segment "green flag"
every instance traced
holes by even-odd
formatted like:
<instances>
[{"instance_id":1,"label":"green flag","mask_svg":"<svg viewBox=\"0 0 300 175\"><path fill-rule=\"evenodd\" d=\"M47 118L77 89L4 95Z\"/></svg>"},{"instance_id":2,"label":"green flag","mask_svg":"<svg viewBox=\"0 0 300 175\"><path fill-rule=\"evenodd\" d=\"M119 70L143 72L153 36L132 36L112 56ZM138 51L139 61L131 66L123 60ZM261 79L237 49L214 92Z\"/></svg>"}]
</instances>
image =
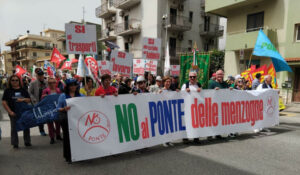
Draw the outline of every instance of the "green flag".
<instances>
[{"instance_id":1,"label":"green flag","mask_svg":"<svg viewBox=\"0 0 300 175\"><path fill-rule=\"evenodd\" d=\"M189 80L189 73L191 69L192 69L196 70L197 74L198 81L202 86L202 88L206 89L208 86L209 75L210 55L208 54L201 54L197 52L196 53L196 61L197 65L195 66L193 66L193 55L185 55L181 56L180 63L180 86L185 83Z\"/></svg>"}]
</instances>

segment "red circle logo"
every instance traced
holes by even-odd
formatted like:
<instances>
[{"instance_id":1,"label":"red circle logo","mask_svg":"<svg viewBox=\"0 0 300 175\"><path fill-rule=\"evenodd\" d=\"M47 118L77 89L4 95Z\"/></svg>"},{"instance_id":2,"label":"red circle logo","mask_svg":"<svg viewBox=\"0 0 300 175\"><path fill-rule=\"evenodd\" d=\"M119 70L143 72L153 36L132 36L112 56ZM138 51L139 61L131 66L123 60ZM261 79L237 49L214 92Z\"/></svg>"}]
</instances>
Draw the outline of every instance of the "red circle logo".
<instances>
[{"instance_id":1,"label":"red circle logo","mask_svg":"<svg viewBox=\"0 0 300 175\"><path fill-rule=\"evenodd\" d=\"M272 97L273 96L269 96L267 100L266 109L266 111L267 115L271 117L271 115L272 117L275 111L275 106L274 101Z\"/></svg>"},{"instance_id":2,"label":"red circle logo","mask_svg":"<svg viewBox=\"0 0 300 175\"><path fill-rule=\"evenodd\" d=\"M108 136L110 132L110 122L107 116L101 112L97 111L89 111L79 118L77 126L78 133L81 138L82 139L86 142L90 144L94 144L103 142Z\"/></svg>"}]
</instances>

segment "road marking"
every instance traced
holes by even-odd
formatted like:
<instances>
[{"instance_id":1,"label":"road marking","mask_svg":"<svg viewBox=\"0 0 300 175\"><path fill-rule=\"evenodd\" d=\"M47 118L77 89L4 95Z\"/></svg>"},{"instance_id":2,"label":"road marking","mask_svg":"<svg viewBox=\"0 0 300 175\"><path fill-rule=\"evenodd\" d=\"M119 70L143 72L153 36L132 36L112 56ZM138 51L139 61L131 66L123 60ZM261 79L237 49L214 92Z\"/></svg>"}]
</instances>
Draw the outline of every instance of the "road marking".
<instances>
[{"instance_id":1,"label":"road marking","mask_svg":"<svg viewBox=\"0 0 300 175\"><path fill-rule=\"evenodd\" d=\"M296 113L284 112L280 112L280 116L289 117L295 117L296 115Z\"/></svg>"}]
</instances>

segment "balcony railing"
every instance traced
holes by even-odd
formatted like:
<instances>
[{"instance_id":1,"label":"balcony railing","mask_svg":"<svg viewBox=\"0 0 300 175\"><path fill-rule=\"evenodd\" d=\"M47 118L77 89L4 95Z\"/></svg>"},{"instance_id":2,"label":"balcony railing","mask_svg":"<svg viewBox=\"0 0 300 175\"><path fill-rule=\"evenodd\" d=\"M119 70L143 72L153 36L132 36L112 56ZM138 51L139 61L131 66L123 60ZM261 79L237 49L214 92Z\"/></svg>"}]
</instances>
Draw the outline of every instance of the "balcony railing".
<instances>
[{"instance_id":1,"label":"balcony railing","mask_svg":"<svg viewBox=\"0 0 300 175\"><path fill-rule=\"evenodd\" d=\"M205 6L205 0L201 0L200 5L203 9Z\"/></svg>"},{"instance_id":2,"label":"balcony railing","mask_svg":"<svg viewBox=\"0 0 300 175\"><path fill-rule=\"evenodd\" d=\"M107 28L106 30L102 30L101 32L101 36L100 41L112 41L116 40L116 36L114 31L112 30L113 31L109 31Z\"/></svg>"},{"instance_id":3,"label":"balcony railing","mask_svg":"<svg viewBox=\"0 0 300 175\"><path fill-rule=\"evenodd\" d=\"M107 2L102 3L100 6L95 9L95 13L96 17L101 18L106 18L111 16L115 14L116 14L116 10L113 8L113 4L114 4L111 0L109 3Z\"/></svg>"},{"instance_id":4,"label":"balcony railing","mask_svg":"<svg viewBox=\"0 0 300 175\"><path fill-rule=\"evenodd\" d=\"M218 24L214 24L210 23L211 24L200 24L200 34L201 36L218 37L223 36L224 30L224 26L222 26Z\"/></svg>"},{"instance_id":5,"label":"balcony railing","mask_svg":"<svg viewBox=\"0 0 300 175\"><path fill-rule=\"evenodd\" d=\"M138 33L141 31L141 21L136 19L131 19L129 20L115 25L115 33L120 36L130 35Z\"/></svg>"},{"instance_id":6,"label":"balcony railing","mask_svg":"<svg viewBox=\"0 0 300 175\"><path fill-rule=\"evenodd\" d=\"M176 31L180 31L182 32L191 30L192 26L192 24L187 17L176 15L170 15L167 21L166 27L170 30Z\"/></svg>"},{"instance_id":7,"label":"balcony railing","mask_svg":"<svg viewBox=\"0 0 300 175\"><path fill-rule=\"evenodd\" d=\"M53 48L49 46L35 45L23 45L19 46L16 46L17 51L19 49L28 48L43 49L48 50L52 50Z\"/></svg>"},{"instance_id":8,"label":"balcony railing","mask_svg":"<svg viewBox=\"0 0 300 175\"><path fill-rule=\"evenodd\" d=\"M130 8L138 4L138 2L139 4L141 0L114 0L114 3L115 7L120 9L125 10Z\"/></svg>"}]
</instances>

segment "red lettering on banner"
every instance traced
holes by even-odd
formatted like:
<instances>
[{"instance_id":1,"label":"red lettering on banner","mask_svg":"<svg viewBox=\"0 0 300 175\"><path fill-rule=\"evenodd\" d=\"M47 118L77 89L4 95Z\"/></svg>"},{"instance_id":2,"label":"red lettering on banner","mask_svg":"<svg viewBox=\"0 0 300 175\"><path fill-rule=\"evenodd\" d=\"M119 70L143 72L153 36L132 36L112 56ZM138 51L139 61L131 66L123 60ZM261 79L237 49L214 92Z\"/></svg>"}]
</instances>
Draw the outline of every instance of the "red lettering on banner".
<instances>
[{"instance_id":1,"label":"red lettering on banner","mask_svg":"<svg viewBox=\"0 0 300 175\"><path fill-rule=\"evenodd\" d=\"M221 106L222 114L222 125L232 125L242 123L250 123L252 127L253 126L255 125L256 121L263 120L263 101L261 100L253 100L249 101L245 101L227 102L222 102Z\"/></svg>"},{"instance_id":2,"label":"red lettering on banner","mask_svg":"<svg viewBox=\"0 0 300 175\"><path fill-rule=\"evenodd\" d=\"M96 52L97 48L96 50L96 42L88 43L74 43L70 41L69 42L69 49L72 51L74 51L74 47L75 47L75 51L84 53L85 52Z\"/></svg>"},{"instance_id":3,"label":"red lettering on banner","mask_svg":"<svg viewBox=\"0 0 300 175\"><path fill-rule=\"evenodd\" d=\"M148 40L148 44L149 44L153 45L154 43L154 39L150 38Z\"/></svg>"},{"instance_id":4,"label":"red lettering on banner","mask_svg":"<svg viewBox=\"0 0 300 175\"><path fill-rule=\"evenodd\" d=\"M214 126L214 127L218 126L218 107L217 103L213 103L212 105L211 98L205 98L205 104L200 103L198 106L198 100L196 97L194 100L194 104L191 105L191 109L192 125L193 128L197 128L201 127L201 128L205 127L209 127Z\"/></svg>"},{"instance_id":5,"label":"red lettering on banner","mask_svg":"<svg viewBox=\"0 0 300 175\"><path fill-rule=\"evenodd\" d=\"M118 57L121 58L125 58L126 57L126 53L120 52L118 52Z\"/></svg>"},{"instance_id":6,"label":"red lettering on banner","mask_svg":"<svg viewBox=\"0 0 300 175\"><path fill-rule=\"evenodd\" d=\"M128 77L129 75L130 77L131 70L131 66L121 65L116 64L115 62L115 58L112 58L113 66L113 67L112 71L117 72L123 74L123 75Z\"/></svg>"},{"instance_id":7,"label":"red lettering on banner","mask_svg":"<svg viewBox=\"0 0 300 175\"><path fill-rule=\"evenodd\" d=\"M85 26L83 25L84 26L79 25L75 25L75 32L78 33L85 33Z\"/></svg>"},{"instance_id":8,"label":"red lettering on banner","mask_svg":"<svg viewBox=\"0 0 300 175\"><path fill-rule=\"evenodd\" d=\"M96 113L94 113L92 119L91 119L89 114L86 120L85 125L86 126L87 126L89 121L89 125L98 124L100 123L100 118L98 114Z\"/></svg>"}]
</instances>

